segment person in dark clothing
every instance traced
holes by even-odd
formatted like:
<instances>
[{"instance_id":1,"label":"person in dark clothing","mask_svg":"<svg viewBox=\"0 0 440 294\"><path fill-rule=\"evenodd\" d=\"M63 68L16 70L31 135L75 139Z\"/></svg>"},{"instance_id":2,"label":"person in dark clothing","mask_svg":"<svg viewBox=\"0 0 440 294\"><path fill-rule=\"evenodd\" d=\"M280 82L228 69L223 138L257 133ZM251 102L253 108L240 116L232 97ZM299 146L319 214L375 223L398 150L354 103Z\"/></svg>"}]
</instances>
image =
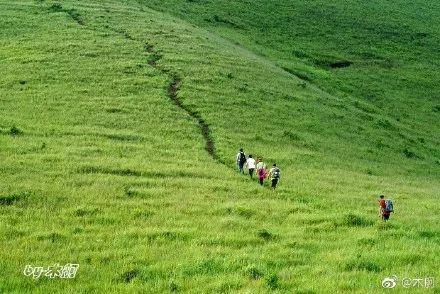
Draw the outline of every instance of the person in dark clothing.
<instances>
[{"instance_id":1,"label":"person in dark clothing","mask_svg":"<svg viewBox=\"0 0 440 294\"><path fill-rule=\"evenodd\" d=\"M237 165L239 172L244 173L244 165L246 162L246 156L244 152L243 148L240 148L239 152L237 153L236 160Z\"/></svg>"}]
</instances>

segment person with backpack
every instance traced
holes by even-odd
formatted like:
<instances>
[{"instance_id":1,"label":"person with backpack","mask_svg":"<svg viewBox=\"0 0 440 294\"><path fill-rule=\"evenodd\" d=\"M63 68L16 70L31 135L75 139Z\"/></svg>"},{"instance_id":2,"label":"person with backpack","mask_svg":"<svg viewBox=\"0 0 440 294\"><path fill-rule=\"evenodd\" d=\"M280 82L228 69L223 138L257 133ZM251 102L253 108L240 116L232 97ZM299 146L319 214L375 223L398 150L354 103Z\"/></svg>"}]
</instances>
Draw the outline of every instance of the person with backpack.
<instances>
[{"instance_id":1,"label":"person with backpack","mask_svg":"<svg viewBox=\"0 0 440 294\"><path fill-rule=\"evenodd\" d=\"M253 175L255 170L256 164L255 160L252 155L249 155L247 161L246 160L246 165L248 169L249 173L251 179L253 179Z\"/></svg>"},{"instance_id":2,"label":"person with backpack","mask_svg":"<svg viewBox=\"0 0 440 294\"><path fill-rule=\"evenodd\" d=\"M275 163L274 163L272 167L269 172L269 176L271 179L271 186L274 191L279 181L280 177L280 170Z\"/></svg>"},{"instance_id":3,"label":"person with backpack","mask_svg":"<svg viewBox=\"0 0 440 294\"><path fill-rule=\"evenodd\" d=\"M379 204L379 213L381 217L384 221L387 221L389 218L392 211L393 213L393 204L392 200L389 199L385 200L385 196L384 195L380 195Z\"/></svg>"},{"instance_id":4,"label":"person with backpack","mask_svg":"<svg viewBox=\"0 0 440 294\"><path fill-rule=\"evenodd\" d=\"M263 163L262 158L258 158L257 160L256 171L259 181L260 185L263 186L264 180L265 179L267 175L266 166L264 162Z\"/></svg>"},{"instance_id":5,"label":"person with backpack","mask_svg":"<svg viewBox=\"0 0 440 294\"><path fill-rule=\"evenodd\" d=\"M241 147L236 157L236 161L238 168L239 172L244 173L243 167L246 162L246 156L242 148Z\"/></svg>"}]
</instances>

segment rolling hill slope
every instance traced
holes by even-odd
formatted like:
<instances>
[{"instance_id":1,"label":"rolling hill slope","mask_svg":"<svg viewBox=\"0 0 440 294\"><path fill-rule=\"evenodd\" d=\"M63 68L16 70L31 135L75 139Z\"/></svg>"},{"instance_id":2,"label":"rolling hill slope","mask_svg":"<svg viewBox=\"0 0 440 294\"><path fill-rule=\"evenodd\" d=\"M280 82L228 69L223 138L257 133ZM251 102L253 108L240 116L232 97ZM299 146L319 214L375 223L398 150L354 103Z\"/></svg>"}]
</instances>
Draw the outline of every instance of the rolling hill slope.
<instances>
[{"instance_id":1,"label":"rolling hill slope","mask_svg":"<svg viewBox=\"0 0 440 294\"><path fill-rule=\"evenodd\" d=\"M298 2L294 13L286 8L279 18L271 5L291 7L286 3L202 1L96 1L82 2L23 1L15 3L0 1L0 57L2 70L0 96L0 190L1 227L0 292L46 291L149 292L307 291L319 292L379 290L385 276L438 277L439 248L438 207L440 163L438 116L438 31L429 25L436 16L423 2L401 7L401 19L418 7L426 22L411 20L397 36L384 29L372 40L369 28L388 19L373 12L383 7L368 4L362 27L352 26L345 16L359 17L360 7L334 4L335 16L322 15L326 7ZM283 171L280 187L274 192L236 173L233 159L238 148L264 157L267 163L277 162ZM22 274L25 265L48 266L54 264L79 263L76 279L31 278ZM376 197L380 192L392 196L397 207L390 223L378 221ZM370 52L357 38L378 42L388 41ZM308 23L296 16L306 13L328 21ZM336 32L351 42L328 41L327 35ZM424 39L416 48L403 37L409 35Z\"/></svg>"}]
</instances>

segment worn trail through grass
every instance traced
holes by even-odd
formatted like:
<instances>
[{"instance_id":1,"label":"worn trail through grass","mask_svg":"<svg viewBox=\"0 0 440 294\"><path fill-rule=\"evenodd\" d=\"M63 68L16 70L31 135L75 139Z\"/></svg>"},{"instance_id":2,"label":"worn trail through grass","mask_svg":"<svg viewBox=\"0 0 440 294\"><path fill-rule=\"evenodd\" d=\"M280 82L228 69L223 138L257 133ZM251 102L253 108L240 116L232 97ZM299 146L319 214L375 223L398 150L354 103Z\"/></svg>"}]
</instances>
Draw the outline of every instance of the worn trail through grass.
<instances>
[{"instance_id":1,"label":"worn trail through grass","mask_svg":"<svg viewBox=\"0 0 440 294\"><path fill-rule=\"evenodd\" d=\"M146 43L143 45L145 50L150 56L147 64L158 70L163 74L168 76L170 81L167 90L167 95L174 104L184 111L197 122L205 142L205 150L207 151L211 158L220 163L225 164L225 162L217 155L215 144L209 124L206 121L199 113L187 105L185 105L179 97L178 92L182 83L182 78L176 73L171 73L168 69L161 67L157 62L163 57L155 49L153 45ZM128 40L133 41L144 42L132 36L127 31L114 29L113 30Z\"/></svg>"}]
</instances>

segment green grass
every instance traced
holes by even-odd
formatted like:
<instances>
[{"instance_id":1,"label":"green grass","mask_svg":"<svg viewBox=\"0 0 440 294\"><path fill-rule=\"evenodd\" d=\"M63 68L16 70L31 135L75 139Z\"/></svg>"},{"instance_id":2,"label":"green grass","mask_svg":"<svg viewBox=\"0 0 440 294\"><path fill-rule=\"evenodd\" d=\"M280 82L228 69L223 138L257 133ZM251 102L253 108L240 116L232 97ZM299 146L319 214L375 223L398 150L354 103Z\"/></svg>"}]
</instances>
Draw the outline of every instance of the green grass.
<instances>
[{"instance_id":1,"label":"green grass","mask_svg":"<svg viewBox=\"0 0 440 294\"><path fill-rule=\"evenodd\" d=\"M277 1L246 2L206 1L60 1L0 1L0 59L2 71L0 78L0 220L0 292L253 292L380 292L383 277L439 277L438 181L440 173L438 75L438 4L417 2L388 4L353 1L328 4L317 1ZM282 172L281 186L274 192L235 172L234 157L239 147L265 158L267 163L277 162ZM55 263L80 263L75 280L41 278L35 281L21 273L27 264L46 267ZM383 193L394 199L396 210L387 224L377 218L377 195ZM209 126L218 159L214 160L205 150L205 139L199 127L200 118ZM169 86L177 75L182 80L176 94L184 110L169 98Z\"/></svg>"}]
</instances>

